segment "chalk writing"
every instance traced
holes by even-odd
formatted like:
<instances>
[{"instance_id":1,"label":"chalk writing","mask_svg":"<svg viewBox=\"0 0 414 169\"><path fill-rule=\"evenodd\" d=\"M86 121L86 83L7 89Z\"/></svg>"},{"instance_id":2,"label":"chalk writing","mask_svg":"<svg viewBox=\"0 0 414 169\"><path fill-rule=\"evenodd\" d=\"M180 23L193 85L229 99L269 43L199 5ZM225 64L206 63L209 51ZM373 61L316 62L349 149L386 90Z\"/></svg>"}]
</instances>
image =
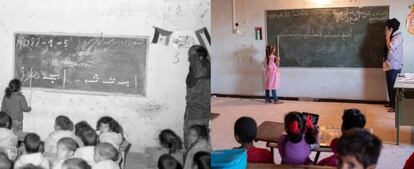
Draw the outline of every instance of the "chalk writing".
<instances>
[{"instance_id":1,"label":"chalk writing","mask_svg":"<svg viewBox=\"0 0 414 169\"><path fill-rule=\"evenodd\" d=\"M295 33L297 32L289 33L283 33L272 37L276 39L278 37L276 36L283 37L295 37L312 38L316 37L323 38L329 38L333 39L338 38L343 39L347 38L351 38L353 34L352 35L352 30L350 27L346 32L338 33L334 33L319 31L310 31L310 33Z\"/></svg>"}]
</instances>

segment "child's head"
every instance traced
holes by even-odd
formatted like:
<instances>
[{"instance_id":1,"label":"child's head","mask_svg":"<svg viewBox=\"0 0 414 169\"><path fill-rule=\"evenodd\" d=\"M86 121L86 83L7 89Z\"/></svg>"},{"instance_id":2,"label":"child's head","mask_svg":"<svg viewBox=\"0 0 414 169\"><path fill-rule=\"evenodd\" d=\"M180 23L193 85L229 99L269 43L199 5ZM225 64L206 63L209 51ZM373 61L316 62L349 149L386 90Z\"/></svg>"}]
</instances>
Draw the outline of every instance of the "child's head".
<instances>
[{"instance_id":1,"label":"child's head","mask_svg":"<svg viewBox=\"0 0 414 169\"><path fill-rule=\"evenodd\" d=\"M194 168L200 169L210 169L210 163L211 159L210 154L209 152L200 151L195 154L193 159L195 167L194 165L193 168L196 169Z\"/></svg>"},{"instance_id":2,"label":"child's head","mask_svg":"<svg viewBox=\"0 0 414 169\"><path fill-rule=\"evenodd\" d=\"M366 119L365 115L361 113L358 109L345 109L342 118L342 127L341 125L342 132L344 132L350 129L355 128L364 128L364 127L366 123Z\"/></svg>"},{"instance_id":3,"label":"child's head","mask_svg":"<svg viewBox=\"0 0 414 169\"><path fill-rule=\"evenodd\" d=\"M276 52L276 47L272 44L268 45L266 47L266 56L270 56L270 55L274 54L275 50Z\"/></svg>"},{"instance_id":4,"label":"child's head","mask_svg":"<svg viewBox=\"0 0 414 169\"><path fill-rule=\"evenodd\" d=\"M284 117L285 131L286 131L288 140L293 143L297 143L301 141L305 133L305 141L309 144L313 144L316 142L316 138L315 134L316 130L311 119L310 118L305 120L301 113L297 112L290 112Z\"/></svg>"},{"instance_id":5,"label":"child's head","mask_svg":"<svg viewBox=\"0 0 414 169\"><path fill-rule=\"evenodd\" d=\"M86 130L92 129L93 131L93 128L85 121L81 121L77 123L76 122L75 129L75 135L79 137L81 137L81 133Z\"/></svg>"},{"instance_id":6,"label":"child's head","mask_svg":"<svg viewBox=\"0 0 414 169\"><path fill-rule=\"evenodd\" d=\"M21 81L18 79L14 79L9 82L9 86L5 89L6 97L10 97L13 92L19 92L21 89Z\"/></svg>"},{"instance_id":7,"label":"child's head","mask_svg":"<svg viewBox=\"0 0 414 169\"><path fill-rule=\"evenodd\" d=\"M6 128L11 129L12 124L12 120L10 116L5 112L0 112L0 128Z\"/></svg>"},{"instance_id":8,"label":"child's head","mask_svg":"<svg viewBox=\"0 0 414 169\"><path fill-rule=\"evenodd\" d=\"M74 153L79 146L78 146L77 142L73 139L69 137L64 137L59 140L57 144L57 154L59 159L66 158L72 156L73 156Z\"/></svg>"},{"instance_id":9,"label":"child's head","mask_svg":"<svg viewBox=\"0 0 414 169\"><path fill-rule=\"evenodd\" d=\"M32 164L28 164L18 169L46 169L40 166L37 166Z\"/></svg>"},{"instance_id":10,"label":"child's head","mask_svg":"<svg viewBox=\"0 0 414 169\"><path fill-rule=\"evenodd\" d=\"M121 133L121 134L123 133L123 129L122 128L117 121L113 119L114 118L107 116L103 116L105 117L102 117L98 120L96 128L98 128L96 129L102 133L110 132Z\"/></svg>"},{"instance_id":11,"label":"child's head","mask_svg":"<svg viewBox=\"0 0 414 169\"><path fill-rule=\"evenodd\" d=\"M339 140L337 145L339 161L338 168L345 169L349 168L358 169L375 169L381 151L382 145L381 140L377 137L369 132L363 129L358 128L354 128L347 131L341 136Z\"/></svg>"},{"instance_id":12,"label":"child's head","mask_svg":"<svg viewBox=\"0 0 414 169\"><path fill-rule=\"evenodd\" d=\"M245 117L241 117L235 122L234 129L234 133L236 141L242 144L245 143L252 143L253 141L256 137L257 129L257 125L255 121L255 120L250 117L247 117L243 116Z\"/></svg>"},{"instance_id":13,"label":"child's head","mask_svg":"<svg viewBox=\"0 0 414 169\"><path fill-rule=\"evenodd\" d=\"M11 169L11 162L8 157L5 153L0 151L0 169Z\"/></svg>"},{"instance_id":14,"label":"child's head","mask_svg":"<svg viewBox=\"0 0 414 169\"><path fill-rule=\"evenodd\" d=\"M82 132L81 130L80 136L79 136L82 141L83 142L85 146L95 146L97 144L98 138L96 131L92 128L85 128Z\"/></svg>"},{"instance_id":15,"label":"child's head","mask_svg":"<svg viewBox=\"0 0 414 169\"><path fill-rule=\"evenodd\" d=\"M182 169L182 167L181 165L175 158L168 154L165 154L161 156L158 161L158 169Z\"/></svg>"},{"instance_id":16,"label":"child's head","mask_svg":"<svg viewBox=\"0 0 414 169\"><path fill-rule=\"evenodd\" d=\"M385 24L386 24L386 28L389 29L393 28L393 32L391 33L393 33L398 30L400 26L400 22L395 18L391 18L393 19L388 19Z\"/></svg>"},{"instance_id":17,"label":"child's head","mask_svg":"<svg viewBox=\"0 0 414 169\"><path fill-rule=\"evenodd\" d=\"M37 134L33 133L30 133L25 136L24 141L25 148L27 153L30 154L39 152L39 150L41 142L40 138Z\"/></svg>"},{"instance_id":18,"label":"child's head","mask_svg":"<svg viewBox=\"0 0 414 169\"><path fill-rule=\"evenodd\" d=\"M59 130L64 130L73 131L74 126L72 121L66 116L60 115L61 116L57 116L55 120L55 125L54 127L56 131Z\"/></svg>"},{"instance_id":19,"label":"child's head","mask_svg":"<svg viewBox=\"0 0 414 169\"><path fill-rule=\"evenodd\" d=\"M191 145L195 144L198 140L203 139L208 139L207 136L207 130L206 126L202 125L192 125L189 130L189 134L187 139L188 139L190 145Z\"/></svg>"},{"instance_id":20,"label":"child's head","mask_svg":"<svg viewBox=\"0 0 414 169\"><path fill-rule=\"evenodd\" d=\"M99 143L99 144L95 146L94 153L94 158L95 162L101 162L99 161L109 160L116 161L118 158L118 152L115 147L111 144L107 143Z\"/></svg>"},{"instance_id":21,"label":"child's head","mask_svg":"<svg viewBox=\"0 0 414 169\"><path fill-rule=\"evenodd\" d=\"M164 129L166 130L162 130L159 135L159 139L161 146L169 149L170 151L170 153L174 153L175 151L183 148L183 144L181 139L176 133L169 129Z\"/></svg>"},{"instance_id":22,"label":"child's head","mask_svg":"<svg viewBox=\"0 0 414 169\"><path fill-rule=\"evenodd\" d=\"M66 160L65 160L62 165L62 169L91 169L91 165L90 167L89 164L84 160L80 158L70 158Z\"/></svg>"}]
</instances>

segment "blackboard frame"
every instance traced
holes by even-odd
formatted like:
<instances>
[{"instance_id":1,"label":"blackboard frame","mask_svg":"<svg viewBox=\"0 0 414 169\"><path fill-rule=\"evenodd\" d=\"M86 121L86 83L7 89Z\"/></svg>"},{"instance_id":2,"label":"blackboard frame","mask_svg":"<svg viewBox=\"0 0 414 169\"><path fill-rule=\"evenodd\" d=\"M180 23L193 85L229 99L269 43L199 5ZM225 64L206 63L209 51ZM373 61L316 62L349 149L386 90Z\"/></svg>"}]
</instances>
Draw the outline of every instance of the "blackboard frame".
<instances>
[{"instance_id":1,"label":"blackboard frame","mask_svg":"<svg viewBox=\"0 0 414 169\"><path fill-rule=\"evenodd\" d=\"M16 73L16 43L15 39L18 34L30 34L41 35L64 36L82 36L101 37L105 37L128 38L144 38L147 40L146 47L146 58L145 65L146 63L145 69L144 76L145 74L143 85L144 83L144 87L143 94L132 94L113 92L86 91L84 90L62 89L57 89L37 87L22 87L22 89L27 90L27 89L32 90L47 92L60 93L74 94L85 95L111 96L126 96L133 97L146 98L148 89L148 61L150 40L150 36L138 35L123 35L107 34L99 33L101 34L89 33L76 33L54 32L40 32L18 31L13 31L13 64L12 68L13 70L13 78L16 78L17 74Z\"/></svg>"},{"instance_id":2,"label":"blackboard frame","mask_svg":"<svg viewBox=\"0 0 414 169\"><path fill-rule=\"evenodd\" d=\"M270 9L268 9L264 10L264 15L263 13L264 19L264 29L263 33L265 45L269 44L268 37L268 29L267 12L270 11L274 11L293 10L301 10L318 9L322 9L341 8L356 8L375 7L388 7L389 10L391 5L387 4L382 4L384 5L374 5L354 6L334 6L316 7L312 7L290 8ZM378 68L358 67L300 67L288 66L284 66L279 68L297 69L301 69L303 68L310 69L380 69L382 68ZM389 12L388 10L389 14L390 14L390 10Z\"/></svg>"}]
</instances>

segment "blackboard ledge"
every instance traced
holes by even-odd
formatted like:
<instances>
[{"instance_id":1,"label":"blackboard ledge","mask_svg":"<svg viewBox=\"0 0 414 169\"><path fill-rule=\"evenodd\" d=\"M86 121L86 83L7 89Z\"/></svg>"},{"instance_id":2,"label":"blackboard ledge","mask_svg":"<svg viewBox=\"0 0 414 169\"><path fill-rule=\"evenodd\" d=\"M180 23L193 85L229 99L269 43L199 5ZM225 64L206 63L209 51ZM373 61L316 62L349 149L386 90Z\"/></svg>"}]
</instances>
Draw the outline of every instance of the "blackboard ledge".
<instances>
[{"instance_id":1,"label":"blackboard ledge","mask_svg":"<svg viewBox=\"0 0 414 169\"><path fill-rule=\"evenodd\" d=\"M22 87L23 90L29 92L32 90L44 92L57 93L72 94L85 95L102 96L106 96L125 97L132 97L141 98L145 98L147 97L146 94L142 95L136 94L115 93L105 92L84 91L78 90L69 90L55 89L37 88Z\"/></svg>"}]
</instances>

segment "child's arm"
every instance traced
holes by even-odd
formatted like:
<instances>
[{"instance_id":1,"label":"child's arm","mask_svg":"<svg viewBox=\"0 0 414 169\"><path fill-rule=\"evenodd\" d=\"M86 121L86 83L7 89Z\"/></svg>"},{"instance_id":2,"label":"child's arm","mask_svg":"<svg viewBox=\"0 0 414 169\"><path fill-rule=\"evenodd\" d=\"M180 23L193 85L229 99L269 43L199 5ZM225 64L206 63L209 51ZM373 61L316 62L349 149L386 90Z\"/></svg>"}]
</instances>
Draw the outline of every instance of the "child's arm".
<instances>
[{"instance_id":1,"label":"child's arm","mask_svg":"<svg viewBox=\"0 0 414 169\"><path fill-rule=\"evenodd\" d=\"M280 57L278 56L275 57L275 62L278 67L280 64Z\"/></svg>"},{"instance_id":2,"label":"child's arm","mask_svg":"<svg viewBox=\"0 0 414 169\"><path fill-rule=\"evenodd\" d=\"M22 99L20 101L20 105L23 111L26 112L30 112L31 111L31 107L29 107L27 103L26 99L22 94Z\"/></svg>"}]
</instances>

